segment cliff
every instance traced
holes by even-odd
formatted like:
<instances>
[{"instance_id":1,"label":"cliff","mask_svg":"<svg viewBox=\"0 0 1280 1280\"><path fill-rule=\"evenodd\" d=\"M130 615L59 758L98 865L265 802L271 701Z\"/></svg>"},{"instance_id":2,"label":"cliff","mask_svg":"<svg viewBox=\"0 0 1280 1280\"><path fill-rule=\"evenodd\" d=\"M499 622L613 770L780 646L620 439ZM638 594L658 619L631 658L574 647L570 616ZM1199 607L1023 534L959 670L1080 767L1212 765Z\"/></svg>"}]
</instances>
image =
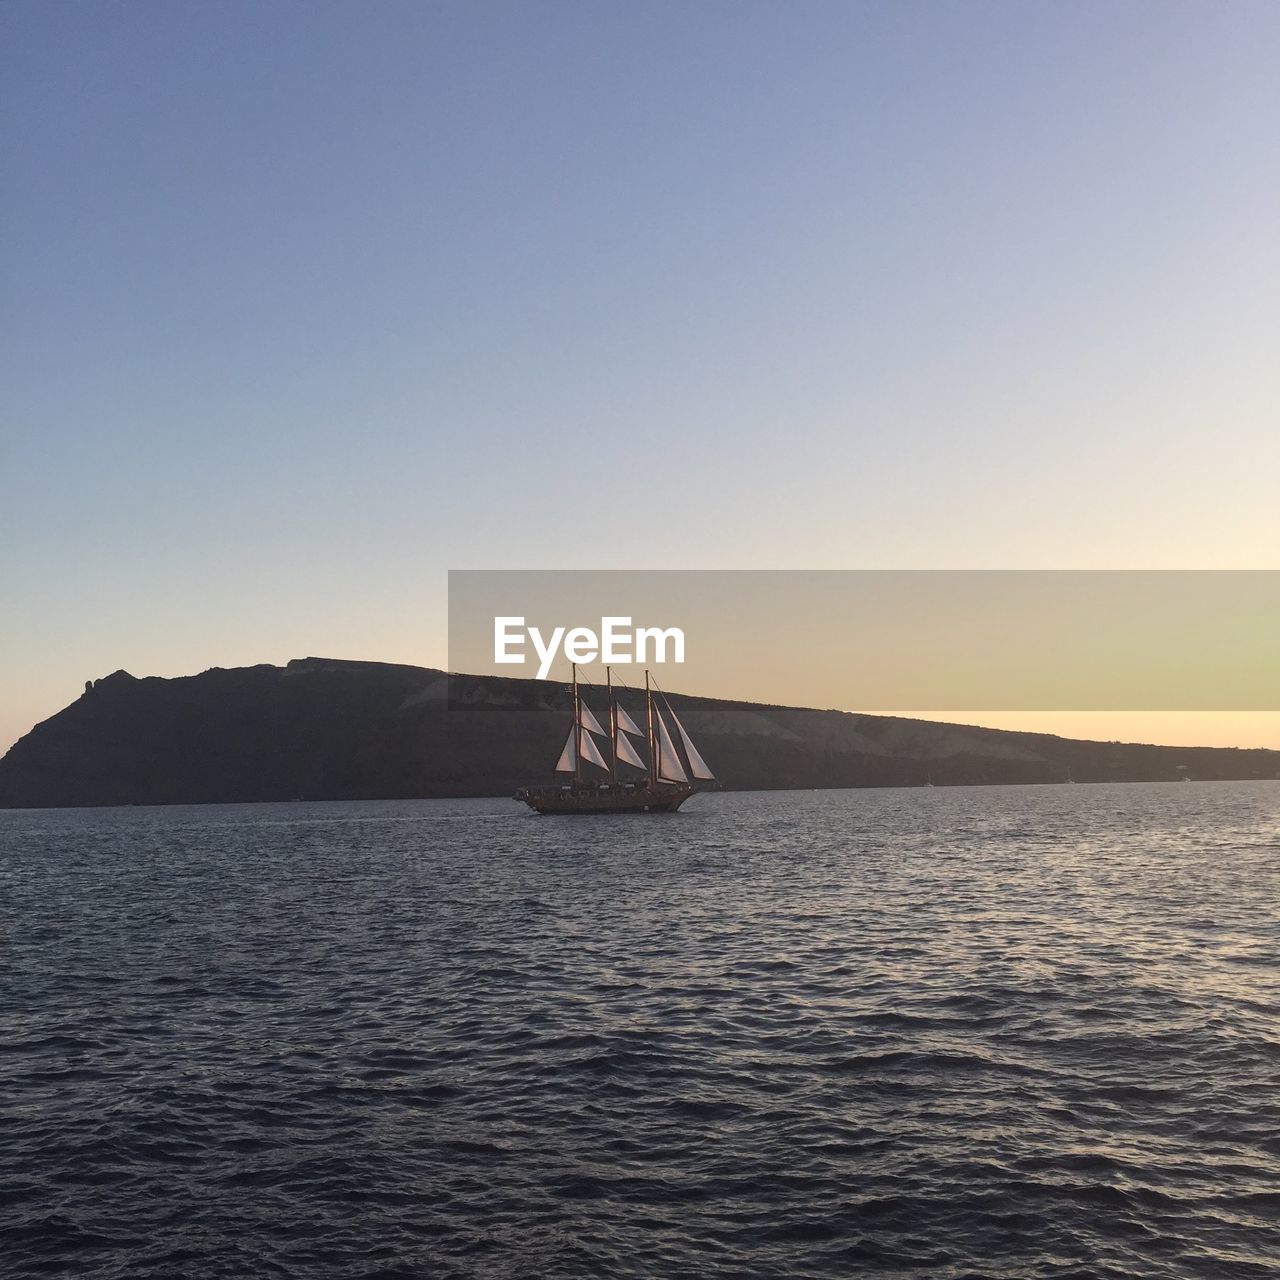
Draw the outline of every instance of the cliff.
<instances>
[{"instance_id":1,"label":"cliff","mask_svg":"<svg viewBox=\"0 0 1280 1280\"><path fill-rule=\"evenodd\" d=\"M401 665L306 658L275 666L212 670L182 679L136 678L122 671L89 683L78 700L32 730L0 760L0 807L20 807L501 795L526 782L548 780L570 719L568 687L550 682L465 676ZM1280 777L1280 752L1099 743L898 718L673 696L673 705L725 787L742 789L905 785L1015 782L1128 781ZM633 696L625 705L638 717L643 712Z\"/></svg>"}]
</instances>

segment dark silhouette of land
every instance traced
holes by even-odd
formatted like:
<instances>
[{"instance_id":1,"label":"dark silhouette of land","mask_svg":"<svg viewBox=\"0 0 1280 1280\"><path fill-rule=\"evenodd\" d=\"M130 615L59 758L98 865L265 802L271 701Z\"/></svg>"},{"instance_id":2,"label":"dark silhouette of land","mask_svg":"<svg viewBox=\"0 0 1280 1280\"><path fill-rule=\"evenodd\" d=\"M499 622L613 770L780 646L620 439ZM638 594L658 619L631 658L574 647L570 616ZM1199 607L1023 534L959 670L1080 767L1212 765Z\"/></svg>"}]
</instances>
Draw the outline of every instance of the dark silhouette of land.
<instances>
[{"instance_id":1,"label":"dark silhouette of land","mask_svg":"<svg viewBox=\"0 0 1280 1280\"><path fill-rule=\"evenodd\" d=\"M122 671L87 684L79 700L34 728L0 760L0 807L22 807L505 795L524 783L555 779L551 769L571 720L567 686L529 679L459 676L403 665L307 658L276 666L210 670L190 678L137 678ZM1249 779L1280 777L1280 750L1185 748L1084 741L883 716L803 709L673 695L670 700L725 787L736 789L807 788L957 784ZM623 695L624 705L643 723L639 696Z\"/></svg>"}]
</instances>

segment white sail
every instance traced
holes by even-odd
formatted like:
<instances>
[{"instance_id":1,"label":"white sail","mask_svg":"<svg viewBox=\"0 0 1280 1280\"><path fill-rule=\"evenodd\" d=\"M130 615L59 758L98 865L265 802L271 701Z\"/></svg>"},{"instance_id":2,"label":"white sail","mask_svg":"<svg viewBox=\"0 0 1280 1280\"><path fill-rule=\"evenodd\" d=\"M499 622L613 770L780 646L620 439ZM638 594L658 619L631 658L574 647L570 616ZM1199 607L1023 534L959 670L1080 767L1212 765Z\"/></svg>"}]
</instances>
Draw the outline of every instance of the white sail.
<instances>
[{"instance_id":1,"label":"white sail","mask_svg":"<svg viewBox=\"0 0 1280 1280\"><path fill-rule=\"evenodd\" d=\"M605 731L584 701L579 702L579 719L583 728L602 736L606 736ZM586 753L584 747L584 758Z\"/></svg>"},{"instance_id":2,"label":"white sail","mask_svg":"<svg viewBox=\"0 0 1280 1280\"><path fill-rule=\"evenodd\" d=\"M658 728L659 747L658 756L658 775L662 780L688 783L688 777L682 765L660 711L655 706L655 712Z\"/></svg>"},{"instance_id":3,"label":"white sail","mask_svg":"<svg viewBox=\"0 0 1280 1280\"><path fill-rule=\"evenodd\" d=\"M576 767L576 754L575 747L576 729L571 729L555 767L556 772L573 772Z\"/></svg>"},{"instance_id":4,"label":"white sail","mask_svg":"<svg viewBox=\"0 0 1280 1280\"><path fill-rule=\"evenodd\" d=\"M604 768L608 767L593 739L589 735L584 733L581 739L581 753L584 760Z\"/></svg>"},{"instance_id":5,"label":"white sail","mask_svg":"<svg viewBox=\"0 0 1280 1280\"><path fill-rule=\"evenodd\" d=\"M616 743L617 757L620 762L626 763L642 769L647 767L627 737L620 731L617 735Z\"/></svg>"},{"instance_id":6,"label":"white sail","mask_svg":"<svg viewBox=\"0 0 1280 1280\"><path fill-rule=\"evenodd\" d=\"M638 737L645 737L644 731L639 728L621 705L616 707L617 724L619 728Z\"/></svg>"},{"instance_id":7,"label":"white sail","mask_svg":"<svg viewBox=\"0 0 1280 1280\"><path fill-rule=\"evenodd\" d=\"M706 780L714 780L714 776L698 752L673 709L671 715L681 739L692 771L696 778Z\"/></svg>"}]
</instances>

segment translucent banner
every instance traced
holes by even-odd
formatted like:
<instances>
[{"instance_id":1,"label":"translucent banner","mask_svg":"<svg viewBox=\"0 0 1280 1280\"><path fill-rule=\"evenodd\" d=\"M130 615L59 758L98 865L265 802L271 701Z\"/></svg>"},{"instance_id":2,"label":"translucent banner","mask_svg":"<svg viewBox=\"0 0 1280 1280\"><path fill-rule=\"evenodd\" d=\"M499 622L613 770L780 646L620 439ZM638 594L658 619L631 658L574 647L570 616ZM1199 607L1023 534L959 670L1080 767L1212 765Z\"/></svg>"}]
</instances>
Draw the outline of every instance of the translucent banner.
<instances>
[{"instance_id":1,"label":"translucent banner","mask_svg":"<svg viewBox=\"0 0 1280 1280\"><path fill-rule=\"evenodd\" d=\"M1021 711L1025 710L1268 711L1280 710L1280 571L689 571L451 571L449 578L449 664L451 672L565 680L575 660L588 680L601 681L606 662L623 684L642 684L646 667L664 688L688 694L790 705L872 711Z\"/></svg>"}]
</instances>

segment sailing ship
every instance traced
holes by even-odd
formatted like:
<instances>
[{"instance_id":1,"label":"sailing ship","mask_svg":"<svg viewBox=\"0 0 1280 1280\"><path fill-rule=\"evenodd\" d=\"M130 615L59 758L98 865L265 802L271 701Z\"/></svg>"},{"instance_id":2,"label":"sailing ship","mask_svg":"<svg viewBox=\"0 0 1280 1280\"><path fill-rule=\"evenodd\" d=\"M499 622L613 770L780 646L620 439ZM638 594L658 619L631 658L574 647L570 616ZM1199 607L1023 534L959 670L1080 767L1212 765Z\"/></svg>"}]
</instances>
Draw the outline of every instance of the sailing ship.
<instances>
[{"instance_id":1,"label":"sailing ship","mask_svg":"<svg viewBox=\"0 0 1280 1280\"><path fill-rule=\"evenodd\" d=\"M575 663L573 667L573 722L555 767L557 772L573 774L569 783L522 787L514 796L541 814L622 813L626 812L673 813L699 788L696 783L716 784L714 777L664 695L652 685L648 670L645 674L646 729L642 730L614 697L610 668L605 667L609 726L607 732L581 696ZM647 748L647 762L640 752L641 739ZM600 772L591 775L584 767L588 765ZM596 741L607 739L606 752ZM663 704L670 719L670 727L662 710Z\"/></svg>"}]
</instances>

